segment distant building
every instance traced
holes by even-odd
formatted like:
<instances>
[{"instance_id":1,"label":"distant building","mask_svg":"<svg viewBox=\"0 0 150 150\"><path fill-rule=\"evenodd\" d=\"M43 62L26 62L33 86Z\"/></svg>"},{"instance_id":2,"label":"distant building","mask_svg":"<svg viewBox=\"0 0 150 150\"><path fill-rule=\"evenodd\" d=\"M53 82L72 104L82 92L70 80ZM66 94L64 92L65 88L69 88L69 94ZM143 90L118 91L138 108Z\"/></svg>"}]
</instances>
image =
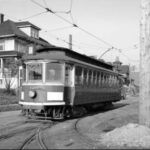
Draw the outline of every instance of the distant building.
<instances>
[{"instance_id":1,"label":"distant building","mask_svg":"<svg viewBox=\"0 0 150 150\"><path fill-rule=\"evenodd\" d=\"M27 21L23 22L16 22L9 20L4 21L4 15L2 14L0 14L0 88L5 88L6 84L5 80L7 74L7 80L9 77L9 80L13 80L11 86L13 87L11 88L16 88L20 85L20 81L18 79L20 73L21 75L21 66L19 69L19 74L12 75L10 68L8 68L6 63L9 57L10 60L15 62L16 61L23 55L29 54L34 52L35 49L44 47L48 46L52 46L50 43L43 39L39 36L39 32L41 29L33 24Z\"/></svg>"},{"instance_id":2,"label":"distant building","mask_svg":"<svg viewBox=\"0 0 150 150\"><path fill-rule=\"evenodd\" d=\"M119 59L119 57L116 57L116 59L113 63L114 67L114 71L118 72L118 73L122 74L125 80L125 83L128 85L130 81L130 72L129 65L122 65L122 63Z\"/></svg>"},{"instance_id":3,"label":"distant building","mask_svg":"<svg viewBox=\"0 0 150 150\"><path fill-rule=\"evenodd\" d=\"M113 63L114 67L114 71L119 72L120 74L122 62L119 60L119 57L116 57L116 59Z\"/></svg>"}]
</instances>

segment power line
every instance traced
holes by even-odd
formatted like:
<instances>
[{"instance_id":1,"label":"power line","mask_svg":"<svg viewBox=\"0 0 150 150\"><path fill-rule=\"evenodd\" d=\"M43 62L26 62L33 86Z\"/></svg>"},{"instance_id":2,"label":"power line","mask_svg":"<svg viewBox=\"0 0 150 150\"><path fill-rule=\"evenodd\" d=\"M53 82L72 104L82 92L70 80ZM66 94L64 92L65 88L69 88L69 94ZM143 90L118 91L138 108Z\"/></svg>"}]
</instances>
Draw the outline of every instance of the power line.
<instances>
[{"instance_id":1,"label":"power line","mask_svg":"<svg viewBox=\"0 0 150 150\"><path fill-rule=\"evenodd\" d=\"M68 46L70 43L68 41L56 36L52 34L50 34L51 36L55 38L55 39L63 42L67 44ZM80 47L76 44L72 44L72 46L77 47L79 49L83 50L84 52L84 50L80 48L82 47ZM46 32L48 32L48 30L43 31Z\"/></svg>"},{"instance_id":2,"label":"power line","mask_svg":"<svg viewBox=\"0 0 150 150\"><path fill-rule=\"evenodd\" d=\"M19 19L11 16L5 13L2 13L9 18L11 18L16 21L20 20Z\"/></svg>"},{"instance_id":3,"label":"power line","mask_svg":"<svg viewBox=\"0 0 150 150\"><path fill-rule=\"evenodd\" d=\"M67 29L74 27L72 26L64 26L66 27L57 28L49 30L47 30L51 32L55 31Z\"/></svg>"},{"instance_id":4,"label":"power line","mask_svg":"<svg viewBox=\"0 0 150 150\"><path fill-rule=\"evenodd\" d=\"M46 8L42 5L33 0L31 0L31 1L40 7L45 9Z\"/></svg>"},{"instance_id":5,"label":"power line","mask_svg":"<svg viewBox=\"0 0 150 150\"><path fill-rule=\"evenodd\" d=\"M80 27L78 27L78 28L87 34L93 37L107 45L111 47L113 47L111 44L103 40L91 33L84 29Z\"/></svg>"},{"instance_id":6,"label":"power line","mask_svg":"<svg viewBox=\"0 0 150 150\"><path fill-rule=\"evenodd\" d=\"M104 52L104 54L103 53L101 57L105 54L106 53L111 50L114 49L121 51L119 52L121 53L126 57L129 59L129 58L122 53L122 50L115 47L111 44L107 42L93 34L86 30L80 27L76 24L71 22L63 17L57 14L55 13L57 12L55 12L47 7L47 8L38 3L33 0L31 0L32 2L41 7L44 9L45 9L49 12L57 16L57 17L70 24L74 27L75 27L79 29L85 33L93 37L99 41L102 42L107 45L111 47L110 48ZM71 0L71 4L72 5L72 2ZM71 6L71 8L73 7Z\"/></svg>"},{"instance_id":7,"label":"power line","mask_svg":"<svg viewBox=\"0 0 150 150\"><path fill-rule=\"evenodd\" d=\"M40 7L46 10L46 11L30 16L22 19L20 19L20 21L23 20L35 17L36 16L38 16L44 13L50 12L51 13L55 15L66 22L72 25L72 27L75 27L79 29L89 35L104 43L109 46L111 47L105 51L100 57L101 58L104 54L113 49L119 50L122 55L123 55L127 58L131 60L129 57L128 57L122 53L121 49L116 48L111 45L111 44L107 42L102 39L101 39L95 35L80 27L76 24L73 23L69 21L63 17L57 14L55 14L57 13L53 11L47 7L45 7L42 5L38 3L33 0L31 0L31 1ZM71 0L69 13L72 15L71 13L72 9L72 0ZM43 0L44 4L47 6L48 6L45 0ZM60 30L64 28L64 29L66 28L70 28L68 27L64 27L60 28ZM60 40L62 41L68 44L70 44L64 40ZM76 46L74 43L73 46ZM132 60L133 61L138 61L136 60Z\"/></svg>"},{"instance_id":8,"label":"power line","mask_svg":"<svg viewBox=\"0 0 150 150\"><path fill-rule=\"evenodd\" d=\"M18 20L21 21L35 17L45 13L47 13L47 11L43 11L45 12L38 13L28 17L21 19Z\"/></svg>"},{"instance_id":9,"label":"power line","mask_svg":"<svg viewBox=\"0 0 150 150\"><path fill-rule=\"evenodd\" d=\"M73 23L69 21L63 17L57 14L52 10L43 6L42 5L38 3L33 0L31 0L31 1L40 7L44 8L45 9L49 12L55 15L59 18L68 23L79 29L89 35L104 43L105 44L110 46L113 47L111 44L101 39L95 35L80 27L76 24Z\"/></svg>"},{"instance_id":10,"label":"power line","mask_svg":"<svg viewBox=\"0 0 150 150\"><path fill-rule=\"evenodd\" d=\"M74 40L73 41L73 42L79 44L77 45L81 45L81 47L85 47L88 48L86 47L90 48L88 47L93 48L98 50L103 49L108 49L108 47L101 47L95 44L96 45L92 44L81 42Z\"/></svg>"},{"instance_id":11,"label":"power line","mask_svg":"<svg viewBox=\"0 0 150 150\"><path fill-rule=\"evenodd\" d=\"M46 1L47 0L43 0L44 3L47 8L48 6L48 5Z\"/></svg>"}]
</instances>

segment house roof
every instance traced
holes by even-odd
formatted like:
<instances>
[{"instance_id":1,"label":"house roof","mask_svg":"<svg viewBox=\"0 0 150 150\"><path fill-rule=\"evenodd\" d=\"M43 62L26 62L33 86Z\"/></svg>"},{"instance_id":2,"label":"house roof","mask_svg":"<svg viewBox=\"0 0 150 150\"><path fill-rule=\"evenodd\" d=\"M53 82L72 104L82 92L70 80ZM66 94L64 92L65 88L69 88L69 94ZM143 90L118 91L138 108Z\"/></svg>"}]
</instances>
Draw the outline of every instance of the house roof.
<instances>
[{"instance_id":1,"label":"house roof","mask_svg":"<svg viewBox=\"0 0 150 150\"><path fill-rule=\"evenodd\" d=\"M23 21L25 22L15 22L16 26L19 27L29 27L27 26L33 27L39 30L42 30L40 28L31 23L27 21Z\"/></svg>"},{"instance_id":2,"label":"house roof","mask_svg":"<svg viewBox=\"0 0 150 150\"><path fill-rule=\"evenodd\" d=\"M14 23L13 21L9 20L6 21L1 24L0 25L0 37L11 36L16 36L14 35L27 38L29 36L23 32L17 28L17 27Z\"/></svg>"},{"instance_id":3,"label":"house roof","mask_svg":"<svg viewBox=\"0 0 150 150\"><path fill-rule=\"evenodd\" d=\"M36 43L40 44L44 46L50 46L53 44L51 44L45 40L41 38L37 39L29 36L18 28L16 24L22 24L20 23L22 22L16 23L10 20L8 20L6 21L1 24L0 25L0 38L11 37L15 36L21 38L23 38L25 40ZM24 24L25 22L21 23ZM29 23L28 21L27 23Z\"/></svg>"}]
</instances>

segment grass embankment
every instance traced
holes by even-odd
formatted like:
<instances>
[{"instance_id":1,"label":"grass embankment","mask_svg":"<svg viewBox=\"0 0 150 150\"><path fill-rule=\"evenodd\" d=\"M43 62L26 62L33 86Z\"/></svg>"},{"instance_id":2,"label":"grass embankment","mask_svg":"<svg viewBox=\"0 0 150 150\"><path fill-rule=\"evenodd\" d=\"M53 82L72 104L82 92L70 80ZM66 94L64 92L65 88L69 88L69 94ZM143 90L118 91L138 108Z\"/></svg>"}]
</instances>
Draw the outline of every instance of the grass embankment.
<instances>
[{"instance_id":1,"label":"grass embankment","mask_svg":"<svg viewBox=\"0 0 150 150\"><path fill-rule=\"evenodd\" d=\"M19 96L13 92L9 92L9 93L4 90L0 89L0 112L5 111L19 110L20 108L20 106L18 104L19 100Z\"/></svg>"}]
</instances>

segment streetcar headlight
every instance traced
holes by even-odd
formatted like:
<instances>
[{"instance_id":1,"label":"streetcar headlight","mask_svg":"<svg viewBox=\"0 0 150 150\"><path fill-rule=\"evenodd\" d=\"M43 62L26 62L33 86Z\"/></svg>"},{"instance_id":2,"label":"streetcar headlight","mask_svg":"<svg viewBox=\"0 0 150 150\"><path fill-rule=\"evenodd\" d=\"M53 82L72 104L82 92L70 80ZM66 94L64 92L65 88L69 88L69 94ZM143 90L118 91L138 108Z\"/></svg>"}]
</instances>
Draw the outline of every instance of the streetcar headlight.
<instances>
[{"instance_id":1,"label":"streetcar headlight","mask_svg":"<svg viewBox=\"0 0 150 150\"><path fill-rule=\"evenodd\" d=\"M29 91L29 97L34 98L35 98L36 94L36 92L34 91Z\"/></svg>"}]
</instances>

